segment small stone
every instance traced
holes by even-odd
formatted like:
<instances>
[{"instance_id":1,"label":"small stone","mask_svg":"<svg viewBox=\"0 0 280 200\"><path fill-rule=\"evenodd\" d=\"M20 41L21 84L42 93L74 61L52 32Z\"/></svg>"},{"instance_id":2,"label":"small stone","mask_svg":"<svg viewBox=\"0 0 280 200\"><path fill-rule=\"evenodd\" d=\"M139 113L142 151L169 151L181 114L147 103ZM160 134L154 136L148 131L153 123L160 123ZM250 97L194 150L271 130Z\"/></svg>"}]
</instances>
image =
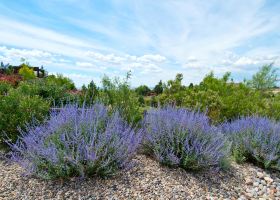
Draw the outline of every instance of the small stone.
<instances>
[{"instance_id":1,"label":"small stone","mask_svg":"<svg viewBox=\"0 0 280 200\"><path fill-rule=\"evenodd\" d=\"M251 193L246 193L246 196L252 198L253 196L254 195L250 192Z\"/></svg>"},{"instance_id":2,"label":"small stone","mask_svg":"<svg viewBox=\"0 0 280 200\"><path fill-rule=\"evenodd\" d=\"M253 185L254 187L258 187L259 186L259 182L254 182Z\"/></svg>"},{"instance_id":3,"label":"small stone","mask_svg":"<svg viewBox=\"0 0 280 200\"><path fill-rule=\"evenodd\" d=\"M251 189L247 188L246 191L247 193L251 193Z\"/></svg>"},{"instance_id":4,"label":"small stone","mask_svg":"<svg viewBox=\"0 0 280 200\"><path fill-rule=\"evenodd\" d=\"M257 192L258 196L260 196L264 194L264 191L262 190Z\"/></svg>"},{"instance_id":5,"label":"small stone","mask_svg":"<svg viewBox=\"0 0 280 200\"><path fill-rule=\"evenodd\" d=\"M277 192L275 188L271 188L270 191L271 196L272 195L276 193Z\"/></svg>"},{"instance_id":6,"label":"small stone","mask_svg":"<svg viewBox=\"0 0 280 200\"><path fill-rule=\"evenodd\" d=\"M245 182L247 185L251 185L253 182L251 178L245 178Z\"/></svg>"},{"instance_id":7,"label":"small stone","mask_svg":"<svg viewBox=\"0 0 280 200\"><path fill-rule=\"evenodd\" d=\"M262 190L264 186L261 184L258 185L259 189L261 189Z\"/></svg>"},{"instance_id":8,"label":"small stone","mask_svg":"<svg viewBox=\"0 0 280 200\"><path fill-rule=\"evenodd\" d=\"M264 176L264 174L260 172L257 172L257 176L260 178L263 178Z\"/></svg>"},{"instance_id":9,"label":"small stone","mask_svg":"<svg viewBox=\"0 0 280 200\"><path fill-rule=\"evenodd\" d=\"M264 177L264 180L268 183L272 183L273 181L273 179L269 177Z\"/></svg>"}]
</instances>

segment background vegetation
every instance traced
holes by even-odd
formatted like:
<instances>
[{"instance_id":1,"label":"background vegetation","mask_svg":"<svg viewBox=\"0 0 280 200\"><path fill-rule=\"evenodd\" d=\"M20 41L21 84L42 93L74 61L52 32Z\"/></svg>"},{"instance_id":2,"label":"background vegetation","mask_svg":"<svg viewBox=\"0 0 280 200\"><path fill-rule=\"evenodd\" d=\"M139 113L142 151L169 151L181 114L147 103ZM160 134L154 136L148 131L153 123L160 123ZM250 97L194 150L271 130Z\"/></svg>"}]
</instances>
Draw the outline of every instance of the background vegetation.
<instances>
[{"instance_id":1,"label":"background vegetation","mask_svg":"<svg viewBox=\"0 0 280 200\"><path fill-rule=\"evenodd\" d=\"M280 125L280 94L277 85L278 78L277 71L272 64L263 66L251 79L238 83L234 82L229 72L224 74L221 78L215 77L213 72L208 73L199 84L183 85L183 74L177 74L175 78L166 82L159 81L153 88L143 85L133 89L130 84L130 73L123 79L104 76L99 87L93 80L88 85L84 85L78 90L70 79L61 75L51 75L41 78L37 78L29 65L24 63L17 74L13 74L10 66L1 64L0 91L0 142L3 147L8 143L18 157L18 162L29 162L39 171L32 171L38 175L49 177L66 177L76 175L84 176L89 174L108 175L122 168L130 160L124 161L122 157L126 155L130 158L136 151L132 144L137 140L137 147L141 142L139 137L131 136L137 132L141 136L144 131L142 147L144 152L154 157L163 164L195 170L211 167L227 167L230 155L238 162L252 161L266 168L274 168L279 169L280 135L279 129ZM103 151L111 151L98 160L87 154L88 148L93 148L91 156L96 155ZM102 121L103 113L96 113L95 106L101 104L106 113L106 120ZM36 139L37 150L33 151L30 139ZM107 136L108 141L103 136L110 133L110 130L116 130L118 134L113 134ZM74 119L66 105L70 105L71 109L75 114ZM72 159L63 167L64 159ZM64 157L69 150L75 154ZM41 155L43 148L50 154ZM63 140L67 131L69 141ZM92 139L91 132L94 132L97 140ZM42 138L37 136L42 133L47 135ZM100 118L92 119L90 115L95 115ZM53 170L45 172L46 166ZM62 124L55 123L58 117ZM93 120L101 120L100 124ZM76 144L69 148L68 144ZM77 134L82 137L76 139ZM64 167L67 173L63 174ZM106 145L100 147L105 141ZM44 128L49 129L45 133ZM267 126L262 126L260 122ZM89 125L92 129L87 129Z\"/></svg>"}]
</instances>

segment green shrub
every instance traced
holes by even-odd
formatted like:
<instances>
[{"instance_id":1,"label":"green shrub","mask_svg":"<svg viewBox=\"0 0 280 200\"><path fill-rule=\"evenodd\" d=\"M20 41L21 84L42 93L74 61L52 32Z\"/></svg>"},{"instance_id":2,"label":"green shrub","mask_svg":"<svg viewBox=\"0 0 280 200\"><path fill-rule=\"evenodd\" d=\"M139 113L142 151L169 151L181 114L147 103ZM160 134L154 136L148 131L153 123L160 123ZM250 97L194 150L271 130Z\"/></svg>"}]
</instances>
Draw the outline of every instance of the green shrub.
<instances>
[{"instance_id":1,"label":"green shrub","mask_svg":"<svg viewBox=\"0 0 280 200\"><path fill-rule=\"evenodd\" d=\"M187 87L182 85L182 75L178 74L175 79L168 81L163 93L159 97L161 105L174 104L181 107L185 107L206 112L207 114L214 123L231 120L235 119L242 115L261 114L269 115L266 111L269 104L272 108L277 106L277 102L271 103L267 103L263 94L263 92L253 89L242 83L229 82L230 73L226 73L222 78L216 78L213 73L209 73L202 81L199 85ZM272 115L277 115L276 113Z\"/></svg>"},{"instance_id":2,"label":"green shrub","mask_svg":"<svg viewBox=\"0 0 280 200\"><path fill-rule=\"evenodd\" d=\"M43 79L37 79L26 81L21 82L16 90L20 93L23 94L33 96L37 95L50 102L54 106L59 105L63 103L68 103L72 101L77 100L76 99L75 95L70 94L68 91L76 87L72 85L74 83L66 78L65 78L60 75L57 77L53 75Z\"/></svg>"},{"instance_id":3,"label":"green shrub","mask_svg":"<svg viewBox=\"0 0 280 200\"><path fill-rule=\"evenodd\" d=\"M49 111L49 103L45 101L39 96L34 96L24 95L19 93L15 90L10 90L8 96L0 96L0 141L2 144L6 134L13 142L17 139L18 135L18 128L24 128L25 124L30 122L35 119L41 121L45 118Z\"/></svg>"},{"instance_id":4,"label":"green shrub","mask_svg":"<svg viewBox=\"0 0 280 200\"><path fill-rule=\"evenodd\" d=\"M10 88L11 90L12 86L12 85L8 83L4 82L0 82L0 96L3 95L7 95L7 94Z\"/></svg>"},{"instance_id":5,"label":"green shrub","mask_svg":"<svg viewBox=\"0 0 280 200\"><path fill-rule=\"evenodd\" d=\"M61 74L56 74L58 75L50 75L47 77L46 78L47 83L49 84L53 84L57 86L58 87L62 87L67 90L72 90L76 89L75 85L73 81L67 77L65 77Z\"/></svg>"},{"instance_id":6,"label":"green shrub","mask_svg":"<svg viewBox=\"0 0 280 200\"><path fill-rule=\"evenodd\" d=\"M138 96L130 87L130 85L128 81L130 77L130 73L129 72L124 80L120 80L118 77L113 80L112 81L109 77L105 76L102 81L102 87L98 98L100 102L112 108L112 110L118 110L123 118L128 122L134 124L136 124L140 119L141 121L142 116L140 108L140 104L138 100Z\"/></svg>"},{"instance_id":7,"label":"green shrub","mask_svg":"<svg viewBox=\"0 0 280 200\"><path fill-rule=\"evenodd\" d=\"M142 86L137 87L135 90L136 93L141 96L147 96L151 91L151 90L148 86L144 85L140 85Z\"/></svg>"}]
</instances>

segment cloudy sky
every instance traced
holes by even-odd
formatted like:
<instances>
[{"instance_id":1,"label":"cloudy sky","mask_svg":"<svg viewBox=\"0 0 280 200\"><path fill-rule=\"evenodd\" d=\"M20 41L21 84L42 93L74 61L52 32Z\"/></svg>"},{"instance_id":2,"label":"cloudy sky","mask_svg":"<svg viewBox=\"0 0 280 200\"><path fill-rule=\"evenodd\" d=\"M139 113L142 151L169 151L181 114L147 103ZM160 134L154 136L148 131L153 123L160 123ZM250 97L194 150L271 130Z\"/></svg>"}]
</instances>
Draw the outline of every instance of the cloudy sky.
<instances>
[{"instance_id":1,"label":"cloudy sky","mask_svg":"<svg viewBox=\"0 0 280 200\"><path fill-rule=\"evenodd\" d=\"M191 82L198 83L204 76L212 70L218 77L228 71L232 72L233 78L238 81L248 78L259 69L261 65L274 62L276 67L280 66L280 0L274 0L136 0L0 0L0 60L14 65L19 64L21 58L27 59L30 64L38 66L44 65L47 70L52 73L62 73L74 80L78 86L91 80L98 82L104 74L111 76L124 76L130 69L133 75L131 81L133 86L144 84L151 86L157 83L160 79L167 80L175 77L176 73L183 73L186 85Z\"/></svg>"}]
</instances>

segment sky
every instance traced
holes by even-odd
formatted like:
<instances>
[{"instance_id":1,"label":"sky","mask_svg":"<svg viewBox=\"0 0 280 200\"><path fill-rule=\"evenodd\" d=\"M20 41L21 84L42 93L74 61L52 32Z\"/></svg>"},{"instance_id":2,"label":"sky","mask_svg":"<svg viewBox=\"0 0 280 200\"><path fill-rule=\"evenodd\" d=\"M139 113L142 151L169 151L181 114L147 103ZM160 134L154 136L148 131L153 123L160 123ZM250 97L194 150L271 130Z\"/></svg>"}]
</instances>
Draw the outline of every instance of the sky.
<instances>
[{"instance_id":1,"label":"sky","mask_svg":"<svg viewBox=\"0 0 280 200\"><path fill-rule=\"evenodd\" d=\"M122 77L130 70L132 74L131 83L135 87L144 84L152 86L161 80L166 81L174 78L177 73L182 73L184 77L184 84L199 83L205 75L213 71L215 75L220 76L229 71L236 82L251 78L252 74L256 73L262 65L273 62L277 69L280 65L280 0L274 0L151 0L45 0L0 0L0 61L16 65L24 58L33 66L43 66L50 74L61 73L73 80L78 87L93 80L98 84L105 73L110 77L118 76Z\"/></svg>"}]
</instances>

